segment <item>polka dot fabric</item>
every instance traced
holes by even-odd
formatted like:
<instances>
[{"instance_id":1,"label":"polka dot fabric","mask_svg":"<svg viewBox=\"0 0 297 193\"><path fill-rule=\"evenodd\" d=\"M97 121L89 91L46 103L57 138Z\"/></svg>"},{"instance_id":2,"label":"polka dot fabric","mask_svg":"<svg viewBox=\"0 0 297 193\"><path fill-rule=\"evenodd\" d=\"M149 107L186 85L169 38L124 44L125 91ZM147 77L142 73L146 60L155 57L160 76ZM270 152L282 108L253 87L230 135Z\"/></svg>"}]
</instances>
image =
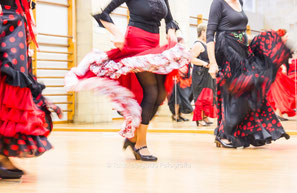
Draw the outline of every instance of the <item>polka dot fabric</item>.
<instances>
[{"instance_id":1,"label":"polka dot fabric","mask_svg":"<svg viewBox=\"0 0 297 193\"><path fill-rule=\"evenodd\" d=\"M281 64L287 61L291 52L285 45L277 34L273 32L264 32L254 38L249 48L244 40L243 42L236 39L237 36L231 35L223 31L217 35L216 48L216 56L220 71L217 80L217 98L218 120L218 126L215 131L215 134L222 139L226 139L230 141L234 147L238 147L261 146L269 143L282 137L289 138L275 114L272 108L267 101L266 95L272 83L275 79L276 73Z\"/></svg>"},{"instance_id":2,"label":"polka dot fabric","mask_svg":"<svg viewBox=\"0 0 297 193\"><path fill-rule=\"evenodd\" d=\"M41 155L48 150L50 150L52 147L45 136L38 136L28 135L18 134L13 137L5 137L0 135L0 154L10 157L15 157L24 158L40 156Z\"/></svg>"},{"instance_id":3,"label":"polka dot fabric","mask_svg":"<svg viewBox=\"0 0 297 193\"><path fill-rule=\"evenodd\" d=\"M15 7L5 5L2 5L3 14L0 18L0 153L6 156L19 157L32 157L41 155L46 151L52 148L51 144L48 142L47 138L52 128L52 123L49 110L47 110L45 105L40 103L41 93L42 89L38 89L39 85L32 77L29 71L28 63L26 22L24 17L19 14Z\"/></svg>"}]
</instances>

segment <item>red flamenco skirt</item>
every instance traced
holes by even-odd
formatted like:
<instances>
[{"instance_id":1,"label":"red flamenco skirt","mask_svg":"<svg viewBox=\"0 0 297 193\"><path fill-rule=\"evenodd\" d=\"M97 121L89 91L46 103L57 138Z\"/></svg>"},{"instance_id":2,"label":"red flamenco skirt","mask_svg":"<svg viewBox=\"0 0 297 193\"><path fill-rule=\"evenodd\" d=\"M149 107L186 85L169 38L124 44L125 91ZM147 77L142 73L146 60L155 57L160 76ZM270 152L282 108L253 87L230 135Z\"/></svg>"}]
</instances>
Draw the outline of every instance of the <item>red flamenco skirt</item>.
<instances>
[{"instance_id":1,"label":"red flamenco skirt","mask_svg":"<svg viewBox=\"0 0 297 193\"><path fill-rule=\"evenodd\" d=\"M291 61L288 73L288 77L295 82L295 90L297 87L297 75L296 77L297 73L297 59L295 59Z\"/></svg>"},{"instance_id":2,"label":"red flamenco skirt","mask_svg":"<svg viewBox=\"0 0 297 193\"><path fill-rule=\"evenodd\" d=\"M283 74L281 69L278 70L276 78L274 82L271 86L270 89L267 94L267 99L269 103L274 110L279 109L282 114L286 114L290 117L292 117L296 115L296 113L294 109L296 109L296 104L295 85L295 81L291 79L286 75L284 73Z\"/></svg>"},{"instance_id":3,"label":"red flamenco skirt","mask_svg":"<svg viewBox=\"0 0 297 193\"><path fill-rule=\"evenodd\" d=\"M115 49L105 52L94 51L88 54L80 63L77 67L71 69L65 78L65 84L68 90L73 90L78 92L82 90L94 90L101 94L109 96L117 110L123 114L125 121L123 128L119 135L129 138L132 138L136 129L139 125L141 121L141 109L139 105L141 103L143 95L143 90L136 77L135 73L145 71L154 73L167 75L165 86L168 92L172 87L173 82L171 77L177 74L177 70L190 62L190 54L183 46L174 42L169 42L166 46L159 47L159 34L150 33L139 28L135 27L129 26L125 36L125 42L123 50Z\"/></svg>"},{"instance_id":4,"label":"red flamenco skirt","mask_svg":"<svg viewBox=\"0 0 297 193\"><path fill-rule=\"evenodd\" d=\"M206 117L215 118L217 117L217 110L215 100L213 96L214 96L213 90L210 88L203 88L195 103L195 109L193 112L193 121L199 121L203 120L202 114L203 112Z\"/></svg>"},{"instance_id":5,"label":"red flamenco skirt","mask_svg":"<svg viewBox=\"0 0 297 193\"><path fill-rule=\"evenodd\" d=\"M29 157L38 156L48 150L52 148L51 144L47 141L47 137L50 132L47 128L45 121L45 113L37 108L33 100L31 92L29 88L22 88L10 85L5 82L5 77L0 77L0 153L6 156L19 157Z\"/></svg>"}]
</instances>

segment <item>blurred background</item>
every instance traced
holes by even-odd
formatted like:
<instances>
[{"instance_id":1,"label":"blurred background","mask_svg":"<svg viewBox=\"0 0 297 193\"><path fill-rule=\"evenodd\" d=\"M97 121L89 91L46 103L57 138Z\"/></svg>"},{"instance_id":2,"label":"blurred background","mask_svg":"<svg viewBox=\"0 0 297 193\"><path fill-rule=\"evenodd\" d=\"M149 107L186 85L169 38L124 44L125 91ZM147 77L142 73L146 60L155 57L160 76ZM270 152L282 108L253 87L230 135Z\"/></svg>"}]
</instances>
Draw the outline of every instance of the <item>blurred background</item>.
<instances>
[{"instance_id":1,"label":"blurred background","mask_svg":"<svg viewBox=\"0 0 297 193\"><path fill-rule=\"evenodd\" d=\"M55 117L55 130L96 129L103 129L119 130L122 122L122 118L113 108L107 97L103 96L99 96L92 92L84 92L76 94L71 92L66 92L63 79L66 72L72 67L77 65L87 53L94 49L98 49L104 51L113 48L112 37L104 28L100 28L91 15L100 12L110 0L38 0L36 9L34 13L36 17L38 33L39 53L35 50L33 58L34 73L37 74L39 81L44 83L47 87L44 93L50 100L60 106L64 112L64 116L63 120L59 120ZM290 42L296 49L297 35L297 15L296 6L297 0L244 0L244 8L249 18L248 33L251 38L262 30L283 28L288 31ZM209 10L212 0L169 0L170 5L174 19L178 22L181 29L177 34L184 39L186 45L190 48L197 38L197 25L201 23L207 23ZM165 130L175 131L192 130L193 132L202 131L211 133L215 127L215 124L208 127L197 127L192 118L192 114L184 115L191 121L179 123L171 121L171 114L166 101L160 109L156 118L150 128L160 131ZM124 33L129 20L127 6L124 4L112 13L112 17L115 23ZM296 116L284 122L285 129L297 132ZM166 43L166 39L164 23L162 23L161 30L161 44Z\"/></svg>"}]
</instances>

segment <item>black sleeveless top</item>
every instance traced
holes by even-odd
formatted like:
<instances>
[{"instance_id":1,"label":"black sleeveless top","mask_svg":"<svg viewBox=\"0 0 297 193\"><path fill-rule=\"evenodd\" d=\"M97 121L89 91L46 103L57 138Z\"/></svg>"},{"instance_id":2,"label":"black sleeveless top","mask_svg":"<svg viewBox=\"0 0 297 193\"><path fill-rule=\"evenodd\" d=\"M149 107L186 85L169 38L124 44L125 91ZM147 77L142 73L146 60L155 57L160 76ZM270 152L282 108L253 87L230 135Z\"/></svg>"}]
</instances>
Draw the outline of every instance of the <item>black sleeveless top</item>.
<instances>
[{"instance_id":1,"label":"black sleeveless top","mask_svg":"<svg viewBox=\"0 0 297 193\"><path fill-rule=\"evenodd\" d=\"M200 42L203 46L205 50L203 51L205 52L200 53L200 54L197 58L205 62L209 63L209 60L207 50L207 45L206 47L205 43L202 42L198 40L199 41L195 41L194 44L198 42Z\"/></svg>"}]
</instances>

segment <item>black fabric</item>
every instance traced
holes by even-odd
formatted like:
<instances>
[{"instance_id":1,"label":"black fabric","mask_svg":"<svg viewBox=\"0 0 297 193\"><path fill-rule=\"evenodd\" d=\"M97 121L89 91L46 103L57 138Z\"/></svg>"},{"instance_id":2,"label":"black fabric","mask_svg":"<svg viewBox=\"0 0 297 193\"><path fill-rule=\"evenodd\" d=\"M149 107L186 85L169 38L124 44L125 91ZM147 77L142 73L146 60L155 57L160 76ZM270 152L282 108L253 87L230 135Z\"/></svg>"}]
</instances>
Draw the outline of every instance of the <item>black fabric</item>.
<instances>
[{"instance_id":1,"label":"black fabric","mask_svg":"<svg viewBox=\"0 0 297 193\"><path fill-rule=\"evenodd\" d=\"M18 14L15 10L11 9L6 9L3 6L3 15L0 19L0 34L6 34L0 36L0 44L1 42L0 51L0 61L1 59L0 71L2 75L7 76L6 81L9 84L13 86L26 87L31 87L32 83L28 76L28 71L27 62L28 64L27 54L25 20L22 16Z\"/></svg>"},{"instance_id":2,"label":"black fabric","mask_svg":"<svg viewBox=\"0 0 297 193\"><path fill-rule=\"evenodd\" d=\"M193 101L193 96L192 87L190 87L182 88L179 83L175 83L171 95L169 96L168 105L171 112L174 116L176 114L175 109L175 104L178 104L179 106L179 112L177 112L178 116L180 113L186 114L189 114L193 112L193 108L191 104L192 99Z\"/></svg>"},{"instance_id":3,"label":"black fabric","mask_svg":"<svg viewBox=\"0 0 297 193\"><path fill-rule=\"evenodd\" d=\"M2 5L6 5L14 7L18 7L17 6L14 0L0 0L0 4Z\"/></svg>"},{"instance_id":4,"label":"black fabric","mask_svg":"<svg viewBox=\"0 0 297 193\"><path fill-rule=\"evenodd\" d=\"M113 23L113 22L109 14L115 9L121 5L121 4L126 3L128 7L130 16L129 25L130 26L138 27L139 28L152 33L159 33L159 28L161 19L165 18L166 25L166 29L179 29L178 24L173 20L168 2L168 0L112 0L103 11L99 14L95 14L94 17L100 26L104 27L100 21L103 20L108 22Z\"/></svg>"},{"instance_id":5,"label":"black fabric","mask_svg":"<svg viewBox=\"0 0 297 193\"><path fill-rule=\"evenodd\" d=\"M279 37L275 31L264 32L254 38L249 48L247 45L247 37L245 33L240 31L236 32L230 32L226 31L217 33L216 42L216 57L220 70L218 80L218 106L218 126L214 133L221 138L228 139L236 147L247 147L250 145L259 146L267 144L282 137L289 137L285 132L281 124L265 98L267 92L275 77L275 75L280 66L287 61L290 56L290 51L282 41L281 37ZM248 52L252 49L252 53Z\"/></svg>"},{"instance_id":6,"label":"black fabric","mask_svg":"<svg viewBox=\"0 0 297 193\"><path fill-rule=\"evenodd\" d=\"M216 80L211 77L209 73L208 74L209 69L202 66L193 65L192 80L192 85L195 104L200 94L204 88L209 88L213 90L213 99L215 100L216 98ZM209 63L209 60L207 51L207 47L204 43L200 41L197 41L194 43L199 42L203 45L203 46L205 50L201 53L200 54L197 58L205 62ZM217 104L216 103L214 100L213 104Z\"/></svg>"},{"instance_id":7,"label":"black fabric","mask_svg":"<svg viewBox=\"0 0 297 193\"><path fill-rule=\"evenodd\" d=\"M209 15L209 19L207 29L207 43L210 42L214 41L214 38L215 32L220 31L245 31L248 23L248 19L244 11L239 12L235 10L224 0L213 0L211 6ZM241 0L241 5L243 5L242 1Z\"/></svg>"},{"instance_id":8,"label":"black fabric","mask_svg":"<svg viewBox=\"0 0 297 193\"><path fill-rule=\"evenodd\" d=\"M149 72L139 72L141 73L136 73L137 78L143 90L143 98L140 106L142 107L142 124L146 125L150 124L149 123L156 113L159 107L165 99L167 94L164 84L165 83L166 75L162 75L156 74Z\"/></svg>"}]
</instances>

